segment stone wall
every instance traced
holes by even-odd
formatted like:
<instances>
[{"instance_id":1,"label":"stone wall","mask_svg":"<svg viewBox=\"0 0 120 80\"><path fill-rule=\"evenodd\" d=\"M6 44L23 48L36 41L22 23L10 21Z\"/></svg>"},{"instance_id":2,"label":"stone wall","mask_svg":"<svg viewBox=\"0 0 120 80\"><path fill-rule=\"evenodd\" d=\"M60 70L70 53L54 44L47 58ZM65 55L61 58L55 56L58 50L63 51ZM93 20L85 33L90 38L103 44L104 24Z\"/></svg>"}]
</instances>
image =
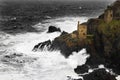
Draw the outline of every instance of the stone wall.
<instances>
[{"instance_id":1,"label":"stone wall","mask_svg":"<svg viewBox=\"0 0 120 80\"><path fill-rule=\"evenodd\" d=\"M78 23L78 29L77 30L78 34L78 38L81 39L86 39L87 37L87 26L83 24L79 24L79 21Z\"/></svg>"}]
</instances>

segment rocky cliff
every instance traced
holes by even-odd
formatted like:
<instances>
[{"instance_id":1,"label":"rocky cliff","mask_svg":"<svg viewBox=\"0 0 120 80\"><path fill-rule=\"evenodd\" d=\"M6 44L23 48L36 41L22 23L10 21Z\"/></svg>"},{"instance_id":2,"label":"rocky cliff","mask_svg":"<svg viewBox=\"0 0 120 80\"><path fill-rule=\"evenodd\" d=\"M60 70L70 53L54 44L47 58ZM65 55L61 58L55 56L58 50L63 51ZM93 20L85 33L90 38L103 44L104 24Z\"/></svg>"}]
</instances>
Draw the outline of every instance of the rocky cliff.
<instances>
[{"instance_id":1,"label":"rocky cliff","mask_svg":"<svg viewBox=\"0 0 120 80\"><path fill-rule=\"evenodd\" d=\"M108 11L107 15L108 14L111 20L107 19L110 22L106 22L104 19L106 13L105 12L97 18L93 19L89 19L85 24L86 24L88 29L88 33L87 38L83 40L84 39L79 39L74 36L74 34L78 34L77 33L75 30L74 32L70 34L63 32L60 36L56 38L52 41L51 42L50 47L49 45L49 50L52 50L57 49L61 51L61 53L67 57L74 51L78 51L82 49L82 48L86 48L88 52L89 54L90 52L90 56L87 61L85 65L81 66L79 66L75 69L75 72L79 74L81 73L81 67L82 67L82 73L88 71L88 65L89 67L89 68L93 68L98 67L98 65L102 64L106 65L104 66L111 69L117 74L120 74L120 61L119 63L120 55L120 1L117 1L112 4L113 5L108 6L106 10L104 11L111 10L113 14L111 15ZM72 35L73 36L75 37L73 39ZM112 79L110 80L114 80L116 79ZM97 78L96 80L98 80Z\"/></svg>"},{"instance_id":2,"label":"rocky cliff","mask_svg":"<svg viewBox=\"0 0 120 80\"><path fill-rule=\"evenodd\" d=\"M108 23L106 23L104 19L105 13L103 13L103 14L98 17L100 18L93 19L89 19L87 23L88 29L88 34L90 34L94 35L93 40L93 44L92 46L88 44L88 48L87 48L89 53L93 54L95 55L91 55L91 56L86 63L87 64L93 66L100 64L104 64L106 67L111 68L112 68L115 73L120 74L120 61L119 63L120 55L120 1L118 1L114 2L111 6L108 6L106 10L111 9L113 12L113 17L112 15L113 19Z\"/></svg>"}]
</instances>

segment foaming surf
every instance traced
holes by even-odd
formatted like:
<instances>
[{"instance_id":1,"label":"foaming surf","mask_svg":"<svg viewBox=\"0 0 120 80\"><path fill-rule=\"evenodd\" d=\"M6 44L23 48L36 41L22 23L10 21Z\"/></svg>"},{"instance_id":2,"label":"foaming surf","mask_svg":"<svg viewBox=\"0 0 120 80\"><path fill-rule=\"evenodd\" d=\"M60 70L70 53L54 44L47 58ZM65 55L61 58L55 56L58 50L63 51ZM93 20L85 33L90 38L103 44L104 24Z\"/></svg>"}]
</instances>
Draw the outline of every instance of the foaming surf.
<instances>
[{"instance_id":1,"label":"foaming surf","mask_svg":"<svg viewBox=\"0 0 120 80\"><path fill-rule=\"evenodd\" d=\"M0 79L5 80L66 80L70 79L69 80L81 78L81 77L77 75L74 71L74 67L75 69L78 65L82 65L85 64L86 60L89 56L86 51L87 50L83 49L79 52L77 53L75 52L66 59L60 52L61 51L49 51L45 49L43 51L33 52L32 50L34 46L38 43L48 40L53 40L53 39L61 34L61 32L47 33L47 30L43 31L45 32L37 33L28 33L12 35L7 34L3 32L1 35L0 42L1 46L0 44ZM71 18L73 19L67 18L61 19L54 19L48 20L48 24L46 20L45 23L36 27L38 28L41 26L47 26L54 23L52 23L53 20L55 25L56 23L56 26L61 28L61 30L64 30L68 32L71 32L76 29L76 23L74 23L78 18L77 19Z\"/></svg>"},{"instance_id":2,"label":"foaming surf","mask_svg":"<svg viewBox=\"0 0 120 80\"><path fill-rule=\"evenodd\" d=\"M80 21L80 23L86 22L89 18L87 17L60 17L62 18L49 19L37 24L38 25L32 26L34 27L38 29L39 29L43 28L43 27L40 26L44 26L44 27L44 29L47 28L52 25L53 26L57 27L61 29L61 31L65 31L69 33L74 32L72 31L77 30L77 22Z\"/></svg>"},{"instance_id":3,"label":"foaming surf","mask_svg":"<svg viewBox=\"0 0 120 80\"><path fill-rule=\"evenodd\" d=\"M120 80L120 75L115 78L118 80Z\"/></svg>"}]
</instances>

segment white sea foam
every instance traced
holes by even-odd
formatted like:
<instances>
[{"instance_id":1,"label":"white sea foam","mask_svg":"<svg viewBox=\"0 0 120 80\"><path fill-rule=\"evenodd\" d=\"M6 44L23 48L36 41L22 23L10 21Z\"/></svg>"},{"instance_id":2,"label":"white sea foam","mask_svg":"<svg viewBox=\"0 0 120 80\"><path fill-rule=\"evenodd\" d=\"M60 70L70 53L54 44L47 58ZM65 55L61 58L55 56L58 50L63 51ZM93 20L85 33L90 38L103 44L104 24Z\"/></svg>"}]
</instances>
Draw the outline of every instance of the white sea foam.
<instances>
[{"instance_id":1,"label":"white sea foam","mask_svg":"<svg viewBox=\"0 0 120 80\"><path fill-rule=\"evenodd\" d=\"M61 34L60 32L49 33L45 33L48 31L45 31L41 33L27 33L14 35L10 35L6 34L6 37L2 38L0 43L2 44L0 47L1 51L4 47L4 50L0 52L0 79L3 80L66 80L69 78L66 76L72 76L70 77L71 79L73 78L77 79L80 78L74 71L74 67L75 69L78 65L82 65L86 62L86 58L90 56L86 54L86 50L84 49L82 49L79 53L73 52L73 55L69 56L70 57L66 59L63 55L61 55L60 51L48 51L46 50L37 52L33 52L32 50L34 46L40 42L41 42L51 39L49 40L53 40L53 39ZM62 22L62 19L49 20L49 24L52 24L52 21L56 21L53 23L55 24L63 30L70 32L76 29L77 22L77 20L79 19L71 19L63 18L66 19L66 20ZM12 59L6 58L3 57L6 55L10 55L15 54L13 53L20 54L22 53L22 56L19 57L19 56L11 58ZM43 25L48 25L48 23L46 23L41 25L45 26ZM19 61L22 62L23 60L23 63L18 63ZM38 29L40 27L39 25ZM75 22L76 22L76 23L72 23Z\"/></svg>"},{"instance_id":2,"label":"white sea foam","mask_svg":"<svg viewBox=\"0 0 120 80\"><path fill-rule=\"evenodd\" d=\"M45 26L47 28L52 25L52 26L55 26L61 29L63 31L69 32L70 33L73 32L74 30L77 30L77 22L80 21L80 23L86 22L89 19L87 17L62 17L63 18L49 19L49 20L45 20L45 21L43 21L43 23L39 23L39 24L37 24L37 26L33 26L38 29L40 28L40 29L43 28L43 27L40 26L44 26L44 29L45 29ZM39 26L38 26L39 25Z\"/></svg>"},{"instance_id":3,"label":"white sea foam","mask_svg":"<svg viewBox=\"0 0 120 80\"><path fill-rule=\"evenodd\" d=\"M63 56L61 54L59 51L54 51L52 52L48 51L44 51L36 53L31 53L27 55L30 56L34 58L38 58L33 62L29 63L25 63L25 65L22 69L15 67L11 67L10 65L6 66L7 65L1 65L2 67L0 69L7 69L6 71L2 72L1 71L0 79L7 80L17 80L15 79L20 80L67 80L67 76L72 76L70 77L78 79L80 77L75 73L73 68L77 66L77 64L73 64L73 62L78 63L76 62L80 62L79 65L82 65L86 60L86 55L82 55L83 53L85 54L84 50L83 50L79 52L78 51L78 56L75 58L79 58L84 57L81 62L77 60L73 60L75 59L73 58L72 57L67 59ZM75 56L74 54L73 57ZM30 59L32 59L31 57Z\"/></svg>"},{"instance_id":4,"label":"white sea foam","mask_svg":"<svg viewBox=\"0 0 120 80\"><path fill-rule=\"evenodd\" d=\"M103 66L102 64L97 67L99 68L105 68L104 65Z\"/></svg>"},{"instance_id":5,"label":"white sea foam","mask_svg":"<svg viewBox=\"0 0 120 80\"><path fill-rule=\"evenodd\" d=\"M73 68L77 68L78 64L79 66L85 64L86 60L86 58L90 57L88 56L90 55L86 54L86 52L87 54L86 49L82 49L81 51L77 53L75 52L74 51L72 56L71 54L67 60L67 63L68 61Z\"/></svg>"},{"instance_id":6,"label":"white sea foam","mask_svg":"<svg viewBox=\"0 0 120 80\"><path fill-rule=\"evenodd\" d=\"M120 75L115 78L118 80L120 80Z\"/></svg>"}]
</instances>

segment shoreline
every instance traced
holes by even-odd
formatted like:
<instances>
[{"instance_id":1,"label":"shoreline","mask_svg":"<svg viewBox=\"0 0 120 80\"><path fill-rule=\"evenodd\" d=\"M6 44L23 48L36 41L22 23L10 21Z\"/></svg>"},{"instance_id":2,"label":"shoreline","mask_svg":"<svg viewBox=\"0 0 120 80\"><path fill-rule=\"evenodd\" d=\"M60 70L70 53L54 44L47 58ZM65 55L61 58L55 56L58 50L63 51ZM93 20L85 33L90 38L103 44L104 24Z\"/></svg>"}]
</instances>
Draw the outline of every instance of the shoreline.
<instances>
[{"instance_id":1,"label":"shoreline","mask_svg":"<svg viewBox=\"0 0 120 80\"><path fill-rule=\"evenodd\" d=\"M67 57L72 54L71 53L75 51L77 52L83 48L85 47L87 48L87 52L91 55L90 56L87 60L87 61L84 65L80 66L78 66L75 70L76 73L80 74L82 72L80 71L87 72L89 68L97 68L98 66L98 65L102 64L107 68L111 69L117 74L113 75L111 74L107 75L109 72L107 72L103 69L95 71L94 70L92 74L86 75L86 77L88 76L89 77L93 75L103 73L103 74L98 77L96 77L96 79L101 78L104 80L107 76L108 79L109 80L115 80L116 75L118 75L120 74L119 67L120 63L119 62L120 57L119 52L120 52L119 45L120 41L119 40L120 36L118 35L120 34L119 31L120 30L119 26L120 22L119 15L120 13L117 12L117 8L119 11L120 5L120 1L117 1L113 3L113 5L107 7L107 8L104 13L97 18L91 19L88 20L85 24L88 28L88 34L93 35L93 37L89 39L90 38L82 39L72 38L70 33L64 33L64 32L58 37L56 37L52 42L51 40L50 48L47 50L60 50L62 54L66 57ZM75 30L73 33L73 34L77 35ZM102 78L103 75L106 75L106 76ZM108 16L112 14L114 16ZM90 79L94 79L94 77ZM44 44L44 43L45 42L41 43ZM87 80L89 79L84 79ZM117 17L119 18L116 18ZM111 36L113 37L110 37ZM43 47L44 49L44 46ZM115 61L117 62L114 62ZM98 73L99 72L101 73Z\"/></svg>"}]
</instances>

